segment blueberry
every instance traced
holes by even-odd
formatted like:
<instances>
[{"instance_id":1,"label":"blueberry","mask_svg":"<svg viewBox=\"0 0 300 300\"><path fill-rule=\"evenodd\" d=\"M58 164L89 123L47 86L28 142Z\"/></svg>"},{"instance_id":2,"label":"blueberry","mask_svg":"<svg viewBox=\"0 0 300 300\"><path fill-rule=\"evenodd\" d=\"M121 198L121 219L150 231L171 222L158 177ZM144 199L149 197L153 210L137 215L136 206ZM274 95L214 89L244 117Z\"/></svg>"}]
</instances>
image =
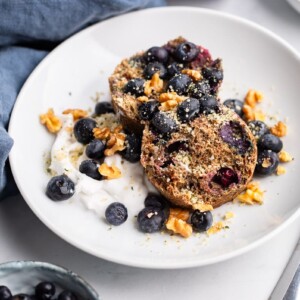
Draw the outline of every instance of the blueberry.
<instances>
[{"instance_id":1,"label":"blueberry","mask_svg":"<svg viewBox=\"0 0 300 300\"><path fill-rule=\"evenodd\" d=\"M188 88L189 86L192 82L191 78L187 75L183 74L179 74L171 78L167 86L167 90L172 92L173 91L180 95L186 95L188 92Z\"/></svg>"},{"instance_id":2,"label":"blueberry","mask_svg":"<svg viewBox=\"0 0 300 300\"><path fill-rule=\"evenodd\" d=\"M239 183L239 179L236 172L229 168L221 168L216 174L212 179L212 181L220 185L224 188L228 188L231 184L237 184Z\"/></svg>"},{"instance_id":3,"label":"blueberry","mask_svg":"<svg viewBox=\"0 0 300 300\"><path fill-rule=\"evenodd\" d=\"M105 215L107 222L112 225L117 226L121 225L122 224L127 220L128 216L127 208L121 203L117 202L113 202L115 203L112 203L106 208Z\"/></svg>"},{"instance_id":4,"label":"blueberry","mask_svg":"<svg viewBox=\"0 0 300 300\"><path fill-rule=\"evenodd\" d=\"M0 300L11 300L12 296L11 291L5 286L0 286Z\"/></svg>"},{"instance_id":5,"label":"blueberry","mask_svg":"<svg viewBox=\"0 0 300 300\"><path fill-rule=\"evenodd\" d=\"M96 180L102 180L103 178L98 169L99 167L97 161L93 160L86 160L82 161L79 167L79 171L84 174Z\"/></svg>"},{"instance_id":6,"label":"blueberry","mask_svg":"<svg viewBox=\"0 0 300 300\"><path fill-rule=\"evenodd\" d=\"M112 105L111 102L100 102L96 104L95 109L95 113L96 115L100 115L108 113L114 113L114 110Z\"/></svg>"},{"instance_id":7,"label":"blueberry","mask_svg":"<svg viewBox=\"0 0 300 300\"><path fill-rule=\"evenodd\" d=\"M143 74L146 79L151 79L152 77L155 73L159 73L159 77L163 79L165 79L167 76L168 75L167 70L164 65L158 62L152 62L154 63L149 63L145 68Z\"/></svg>"},{"instance_id":8,"label":"blueberry","mask_svg":"<svg viewBox=\"0 0 300 300\"><path fill-rule=\"evenodd\" d=\"M192 214L191 218L191 222L194 230L197 231L207 231L211 226L213 222L213 217L210 211L206 211L202 212L199 210L195 210Z\"/></svg>"},{"instance_id":9,"label":"blueberry","mask_svg":"<svg viewBox=\"0 0 300 300\"><path fill-rule=\"evenodd\" d=\"M35 295L38 300L47 300L52 298L52 296L54 296L56 290L54 284L50 282L40 282L35 288Z\"/></svg>"},{"instance_id":10,"label":"blueberry","mask_svg":"<svg viewBox=\"0 0 300 300\"><path fill-rule=\"evenodd\" d=\"M256 173L262 175L269 175L273 173L277 168L279 163L278 154L270 150L263 150L263 151L259 153L255 170Z\"/></svg>"},{"instance_id":11,"label":"blueberry","mask_svg":"<svg viewBox=\"0 0 300 300\"><path fill-rule=\"evenodd\" d=\"M234 121L231 121L221 126L220 131L220 136L224 142L237 149L238 153L242 155L244 154L251 149L252 145L251 141L247 139L247 137L242 127L239 123Z\"/></svg>"},{"instance_id":12,"label":"blueberry","mask_svg":"<svg viewBox=\"0 0 300 300\"><path fill-rule=\"evenodd\" d=\"M75 192L75 185L74 183L67 175L63 174L64 175L55 176L51 178L47 185L46 191L46 195L51 199L55 201L59 201L66 200L73 196Z\"/></svg>"},{"instance_id":13,"label":"blueberry","mask_svg":"<svg viewBox=\"0 0 300 300\"><path fill-rule=\"evenodd\" d=\"M184 66L185 65L175 62L174 62L169 65L168 64L167 71L169 76L172 77L180 73Z\"/></svg>"},{"instance_id":14,"label":"blueberry","mask_svg":"<svg viewBox=\"0 0 300 300\"><path fill-rule=\"evenodd\" d=\"M165 113L161 112L157 112L154 116L151 121L151 123L158 132L162 134L169 134L177 130L177 125L175 121Z\"/></svg>"},{"instance_id":15,"label":"blueberry","mask_svg":"<svg viewBox=\"0 0 300 300\"><path fill-rule=\"evenodd\" d=\"M186 42L179 44L176 48L174 54L176 60L180 62L190 62L194 60L198 56L199 52L199 51L198 47L194 44L190 42Z\"/></svg>"},{"instance_id":16,"label":"blueberry","mask_svg":"<svg viewBox=\"0 0 300 300\"><path fill-rule=\"evenodd\" d=\"M159 103L158 101L147 101L149 102L144 102L139 105L138 110L139 118L142 120L151 120L156 112L158 111L158 107Z\"/></svg>"},{"instance_id":17,"label":"blueberry","mask_svg":"<svg viewBox=\"0 0 300 300\"><path fill-rule=\"evenodd\" d=\"M96 139L92 141L87 145L85 152L88 158L95 159L100 159L104 156L105 144L102 140Z\"/></svg>"},{"instance_id":18,"label":"blueberry","mask_svg":"<svg viewBox=\"0 0 300 300\"><path fill-rule=\"evenodd\" d=\"M216 98L212 96L207 96L209 95L205 96L204 96L199 100L200 104L200 113L209 114L216 112L218 112L218 102Z\"/></svg>"},{"instance_id":19,"label":"blueberry","mask_svg":"<svg viewBox=\"0 0 300 300\"><path fill-rule=\"evenodd\" d=\"M12 297L12 300L33 300L33 296L32 298L30 295L22 293L15 295Z\"/></svg>"},{"instance_id":20,"label":"blueberry","mask_svg":"<svg viewBox=\"0 0 300 300\"><path fill-rule=\"evenodd\" d=\"M196 118L199 114L200 108L200 104L198 99L193 98L189 98L187 99L178 105L177 111L177 115L180 120L185 123L191 121Z\"/></svg>"},{"instance_id":21,"label":"blueberry","mask_svg":"<svg viewBox=\"0 0 300 300\"><path fill-rule=\"evenodd\" d=\"M144 86L145 82L144 79L139 78L135 78L128 81L126 85L124 87L124 91L125 93L129 93L137 97L144 95Z\"/></svg>"},{"instance_id":22,"label":"blueberry","mask_svg":"<svg viewBox=\"0 0 300 300\"><path fill-rule=\"evenodd\" d=\"M74 130L74 134L77 141L83 144L87 144L94 139L93 130L97 125L96 121L90 118L82 118L75 123Z\"/></svg>"},{"instance_id":23,"label":"blueberry","mask_svg":"<svg viewBox=\"0 0 300 300\"><path fill-rule=\"evenodd\" d=\"M145 205L145 207L155 207L160 209L164 209L167 205L166 201L162 196L155 194L149 193L145 199L144 203Z\"/></svg>"},{"instance_id":24,"label":"blueberry","mask_svg":"<svg viewBox=\"0 0 300 300\"><path fill-rule=\"evenodd\" d=\"M138 226L141 231L147 233L151 233L159 231L162 229L166 219L166 216L162 210L157 207L149 206L140 211L137 217Z\"/></svg>"},{"instance_id":25,"label":"blueberry","mask_svg":"<svg viewBox=\"0 0 300 300\"><path fill-rule=\"evenodd\" d=\"M204 68L202 71L203 77L208 80L211 87L216 87L223 79L223 71L215 68Z\"/></svg>"},{"instance_id":26,"label":"blueberry","mask_svg":"<svg viewBox=\"0 0 300 300\"><path fill-rule=\"evenodd\" d=\"M140 160L141 150L141 137L133 133L129 133L126 135L126 139L125 143L126 147L121 153L122 157L128 161L132 163L137 162Z\"/></svg>"},{"instance_id":27,"label":"blueberry","mask_svg":"<svg viewBox=\"0 0 300 300\"><path fill-rule=\"evenodd\" d=\"M195 98L199 99L206 95L210 94L210 87L207 81L205 80L201 80L203 81L198 81L194 83L192 83L189 87L189 95Z\"/></svg>"},{"instance_id":28,"label":"blueberry","mask_svg":"<svg viewBox=\"0 0 300 300\"><path fill-rule=\"evenodd\" d=\"M270 150L277 153L281 151L283 147L283 144L281 140L276 136L272 134L264 134L258 141L258 146L259 150Z\"/></svg>"},{"instance_id":29,"label":"blueberry","mask_svg":"<svg viewBox=\"0 0 300 300\"><path fill-rule=\"evenodd\" d=\"M262 137L264 135L268 133L269 133L269 129L267 125L263 122L258 120L254 120L249 122L248 121L248 126L255 138L258 139Z\"/></svg>"},{"instance_id":30,"label":"blueberry","mask_svg":"<svg viewBox=\"0 0 300 300\"><path fill-rule=\"evenodd\" d=\"M169 54L167 50L165 48L161 47L154 46L147 50L144 56L146 62L152 62L154 61L159 62L164 64L167 63L167 62L169 58Z\"/></svg>"},{"instance_id":31,"label":"blueberry","mask_svg":"<svg viewBox=\"0 0 300 300\"><path fill-rule=\"evenodd\" d=\"M243 116L243 112L242 110L243 106L243 102L237 99L228 99L226 100L225 100L223 104L234 111L241 117Z\"/></svg>"},{"instance_id":32,"label":"blueberry","mask_svg":"<svg viewBox=\"0 0 300 300\"><path fill-rule=\"evenodd\" d=\"M66 290L62 292L61 292L58 297L58 300L78 300L78 299L75 294L74 294L71 292L67 290Z\"/></svg>"}]
</instances>

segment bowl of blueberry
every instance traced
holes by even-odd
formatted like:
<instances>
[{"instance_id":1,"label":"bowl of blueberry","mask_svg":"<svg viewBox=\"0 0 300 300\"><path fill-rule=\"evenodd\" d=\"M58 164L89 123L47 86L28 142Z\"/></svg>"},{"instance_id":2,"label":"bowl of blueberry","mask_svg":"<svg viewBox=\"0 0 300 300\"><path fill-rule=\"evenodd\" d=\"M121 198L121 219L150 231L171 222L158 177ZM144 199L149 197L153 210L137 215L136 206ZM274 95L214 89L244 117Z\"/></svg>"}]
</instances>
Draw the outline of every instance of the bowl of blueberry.
<instances>
[{"instance_id":1,"label":"bowl of blueberry","mask_svg":"<svg viewBox=\"0 0 300 300\"><path fill-rule=\"evenodd\" d=\"M98 300L100 299L96 291L83 279L73 272L58 266L44 262L24 261L18 261L14 262L9 262L0 265L0 300Z\"/></svg>"}]
</instances>

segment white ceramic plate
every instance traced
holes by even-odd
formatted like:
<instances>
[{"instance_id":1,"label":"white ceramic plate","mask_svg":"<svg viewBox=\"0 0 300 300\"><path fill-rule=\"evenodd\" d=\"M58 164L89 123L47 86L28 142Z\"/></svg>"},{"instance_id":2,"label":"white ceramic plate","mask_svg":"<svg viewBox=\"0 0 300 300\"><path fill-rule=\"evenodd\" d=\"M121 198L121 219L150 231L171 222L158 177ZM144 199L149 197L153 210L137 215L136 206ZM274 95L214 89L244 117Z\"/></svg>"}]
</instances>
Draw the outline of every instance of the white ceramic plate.
<instances>
[{"instance_id":1,"label":"white ceramic plate","mask_svg":"<svg viewBox=\"0 0 300 300\"><path fill-rule=\"evenodd\" d=\"M95 25L77 34L62 44L43 60L28 79L20 93L12 115L9 131L15 142L10 158L13 173L19 188L26 201L38 217L52 230L62 238L77 247L96 256L119 263L135 266L153 268L181 268L215 263L235 256L255 247L272 236L299 216L299 196L300 192L298 171L300 166L299 153L299 85L300 63L299 55L282 40L270 32L250 22L228 15L208 10L181 7L150 9L121 16ZM221 94L222 98L235 97L242 98L250 87L263 91L265 97L264 108L271 113L279 112L281 118L288 117L289 134L284 140L284 147L297 159L286 166L287 174L280 177L272 176L261 180L262 187L266 190L265 203L261 206L241 206L237 204L227 204L215 210L214 214L216 219L223 216L226 211L233 211L236 215L229 223L230 228L207 238L205 234L186 239L157 234L147 236L136 229L132 222L127 222L123 225L109 230L107 225L99 218L79 205L58 204L51 201L45 196L45 187L49 179L44 170L44 153L50 149L54 139L39 123L39 115L50 107L58 111L68 108L80 107L85 108L94 107L94 103L90 98L98 92L103 93L100 99L109 100L109 94L107 78L121 58L154 45L159 45L180 35L209 49L214 57L222 57L224 62L225 78Z\"/></svg>"}]
</instances>

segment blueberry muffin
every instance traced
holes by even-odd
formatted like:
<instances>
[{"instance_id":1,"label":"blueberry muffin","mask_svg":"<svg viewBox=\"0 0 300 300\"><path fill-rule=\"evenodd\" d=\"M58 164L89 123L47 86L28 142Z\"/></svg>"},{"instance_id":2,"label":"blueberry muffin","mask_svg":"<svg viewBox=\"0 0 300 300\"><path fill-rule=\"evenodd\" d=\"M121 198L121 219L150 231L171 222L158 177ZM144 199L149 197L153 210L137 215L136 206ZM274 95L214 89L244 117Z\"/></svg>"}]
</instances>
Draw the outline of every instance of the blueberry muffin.
<instances>
[{"instance_id":1,"label":"blueberry muffin","mask_svg":"<svg viewBox=\"0 0 300 300\"><path fill-rule=\"evenodd\" d=\"M109 79L111 93L114 110L119 113L121 122L131 131L137 132L141 132L144 127L143 121L150 115L159 109L160 103L159 98L162 93L171 92L175 92L182 96L192 96L198 98L204 95L215 95L218 91L220 85L223 79L223 72L220 59L213 60L208 50L184 39L182 36L169 42L161 47L152 47L144 52L140 52L129 58L122 60ZM139 111L140 105L151 100L152 106L146 108L146 113L143 106Z\"/></svg>"},{"instance_id":2,"label":"blueberry muffin","mask_svg":"<svg viewBox=\"0 0 300 300\"><path fill-rule=\"evenodd\" d=\"M244 190L247 184L252 178L256 163L257 151L255 139L247 125L235 112L223 105L214 96L203 96L200 100L195 98L188 98L179 103L176 108L166 111L158 110L145 126L142 144L141 162L150 181L164 196L176 205L189 208L194 208L202 204L209 204L216 207L232 200Z\"/></svg>"}]
</instances>

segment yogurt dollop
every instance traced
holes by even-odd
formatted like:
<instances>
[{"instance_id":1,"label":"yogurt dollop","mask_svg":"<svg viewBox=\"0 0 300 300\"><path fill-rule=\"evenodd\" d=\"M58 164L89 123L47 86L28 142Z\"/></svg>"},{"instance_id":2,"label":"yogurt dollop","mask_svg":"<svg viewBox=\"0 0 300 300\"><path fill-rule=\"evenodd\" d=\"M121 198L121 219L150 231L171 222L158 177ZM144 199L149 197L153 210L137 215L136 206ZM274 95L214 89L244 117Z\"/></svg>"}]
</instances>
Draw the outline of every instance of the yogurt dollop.
<instances>
[{"instance_id":1,"label":"yogurt dollop","mask_svg":"<svg viewBox=\"0 0 300 300\"><path fill-rule=\"evenodd\" d=\"M142 166L138 163L131 163L125 160L118 154L109 157L105 157L104 162L110 166L115 165L121 172L122 176L117 179L103 180L99 181L87 176L79 171L79 166L82 161L89 158L85 156L85 146L78 142L75 138L73 132L73 127L74 123L72 114L60 116L62 123L62 128L58 134L51 150L51 162L50 169L53 174L66 174L75 184L75 192L74 199L82 202L86 208L93 211L100 216L104 216L104 211L109 204L116 201L124 204L131 212L136 213L143 208L143 202L149 191L154 191L154 187L149 183L144 174ZM102 124L102 120L97 120L98 123Z\"/></svg>"}]
</instances>

